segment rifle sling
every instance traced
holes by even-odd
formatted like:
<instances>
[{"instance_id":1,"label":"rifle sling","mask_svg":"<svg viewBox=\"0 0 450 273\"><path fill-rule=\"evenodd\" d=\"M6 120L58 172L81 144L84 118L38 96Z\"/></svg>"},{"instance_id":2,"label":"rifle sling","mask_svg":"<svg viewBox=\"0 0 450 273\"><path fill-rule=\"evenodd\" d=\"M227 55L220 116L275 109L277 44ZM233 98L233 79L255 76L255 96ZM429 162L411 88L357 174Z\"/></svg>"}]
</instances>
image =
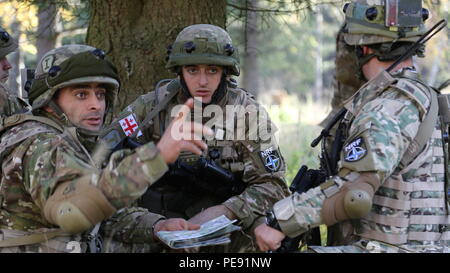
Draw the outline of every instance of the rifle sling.
<instances>
[{"instance_id":1,"label":"rifle sling","mask_svg":"<svg viewBox=\"0 0 450 273\"><path fill-rule=\"evenodd\" d=\"M149 122L155 118L166 106L171 99L177 94L179 90L176 90L175 88L175 90L171 92L167 95L164 98L157 106L157 107L150 112L145 118L142 122L141 124L143 124L143 127L148 126ZM140 130L136 130L130 137L131 138L136 138L136 137Z\"/></svg>"}]
</instances>

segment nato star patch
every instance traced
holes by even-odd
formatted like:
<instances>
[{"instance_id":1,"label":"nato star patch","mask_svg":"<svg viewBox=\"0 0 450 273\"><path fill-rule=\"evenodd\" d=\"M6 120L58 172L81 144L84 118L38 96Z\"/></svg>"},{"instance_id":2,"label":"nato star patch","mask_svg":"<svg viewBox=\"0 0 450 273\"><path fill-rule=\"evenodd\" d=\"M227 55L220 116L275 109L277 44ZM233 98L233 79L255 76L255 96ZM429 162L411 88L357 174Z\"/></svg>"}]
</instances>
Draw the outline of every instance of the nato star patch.
<instances>
[{"instance_id":1,"label":"nato star patch","mask_svg":"<svg viewBox=\"0 0 450 273\"><path fill-rule=\"evenodd\" d=\"M281 165L281 160L279 155L277 151L272 148L274 147L270 147L270 148L260 152L260 156L265 167L267 171L271 172L275 172L279 170Z\"/></svg>"},{"instance_id":2,"label":"nato star patch","mask_svg":"<svg viewBox=\"0 0 450 273\"><path fill-rule=\"evenodd\" d=\"M364 139L362 137L358 137L352 141L347 145L344 147L345 157L345 161L349 162L353 162L358 161L364 157L367 153L367 151L365 147Z\"/></svg>"}]
</instances>

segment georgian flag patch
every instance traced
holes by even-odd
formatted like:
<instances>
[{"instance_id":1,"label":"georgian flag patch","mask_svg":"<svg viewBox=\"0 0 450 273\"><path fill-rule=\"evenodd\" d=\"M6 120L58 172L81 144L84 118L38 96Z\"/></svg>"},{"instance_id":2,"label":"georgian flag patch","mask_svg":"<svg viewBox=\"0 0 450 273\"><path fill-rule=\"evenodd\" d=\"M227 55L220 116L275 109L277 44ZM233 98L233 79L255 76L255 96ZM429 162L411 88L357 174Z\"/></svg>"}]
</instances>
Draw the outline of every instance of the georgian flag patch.
<instances>
[{"instance_id":1,"label":"georgian flag patch","mask_svg":"<svg viewBox=\"0 0 450 273\"><path fill-rule=\"evenodd\" d=\"M119 125L120 123L122 129L126 136L131 136L135 131L139 129L139 127L135 119L133 114L131 114L126 117L120 120L119 121ZM141 136L143 132L139 131L137 135L137 137Z\"/></svg>"},{"instance_id":2,"label":"georgian flag patch","mask_svg":"<svg viewBox=\"0 0 450 273\"><path fill-rule=\"evenodd\" d=\"M365 146L364 140L362 137L358 137L345 146L344 150L345 154L345 161L349 162L353 162L357 161L361 159L367 154L367 150Z\"/></svg>"}]
</instances>

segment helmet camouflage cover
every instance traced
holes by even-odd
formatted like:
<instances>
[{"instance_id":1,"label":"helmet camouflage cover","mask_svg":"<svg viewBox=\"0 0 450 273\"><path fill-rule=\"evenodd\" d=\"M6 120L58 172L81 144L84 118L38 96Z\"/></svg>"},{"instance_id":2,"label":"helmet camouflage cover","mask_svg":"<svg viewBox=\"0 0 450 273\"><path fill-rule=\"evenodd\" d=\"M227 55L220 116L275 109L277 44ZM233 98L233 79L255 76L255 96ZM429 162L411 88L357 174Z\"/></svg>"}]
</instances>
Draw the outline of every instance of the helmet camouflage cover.
<instances>
[{"instance_id":1,"label":"helmet camouflage cover","mask_svg":"<svg viewBox=\"0 0 450 273\"><path fill-rule=\"evenodd\" d=\"M18 45L16 41L10 35L6 30L0 27L0 59L5 57L9 54L14 51L18 48Z\"/></svg>"},{"instance_id":2,"label":"helmet camouflage cover","mask_svg":"<svg viewBox=\"0 0 450 273\"><path fill-rule=\"evenodd\" d=\"M52 50L46 53L38 63L35 73L35 77L29 92L29 100L33 110L40 108L48 104L58 90L64 87L76 84L89 83L102 83L107 85L108 91L106 95L107 107L112 107L114 99L119 87L119 78L116 69L111 62L105 59L105 54L102 50L86 45L65 45Z\"/></svg>"},{"instance_id":3,"label":"helmet camouflage cover","mask_svg":"<svg viewBox=\"0 0 450 273\"><path fill-rule=\"evenodd\" d=\"M420 36L426 32L423 22L428 18L428 10L422 8L422 0L356 0L343 6L346 18L346 23L344 39L347 44L352 45L366 45L398 41L414 42L418 40Z\"/></svg>"},{"instance_id":4,"label":"helmet camouflage cover","mask_svg":"<svg viewBox=\"0 0 450 273\"><path fill-rule=\"evenodd\" d=\"M174 71L177 67L185 65L204 64L218 65L231 68L230 73L237 76L240 74L239 65L239 57L237 48L233 47L231 38L225 30L217 26L208 24L196 24L184 28L178 35L174 43L169 49L168 61L165 67Z\"/></svg>"}]
</instances>

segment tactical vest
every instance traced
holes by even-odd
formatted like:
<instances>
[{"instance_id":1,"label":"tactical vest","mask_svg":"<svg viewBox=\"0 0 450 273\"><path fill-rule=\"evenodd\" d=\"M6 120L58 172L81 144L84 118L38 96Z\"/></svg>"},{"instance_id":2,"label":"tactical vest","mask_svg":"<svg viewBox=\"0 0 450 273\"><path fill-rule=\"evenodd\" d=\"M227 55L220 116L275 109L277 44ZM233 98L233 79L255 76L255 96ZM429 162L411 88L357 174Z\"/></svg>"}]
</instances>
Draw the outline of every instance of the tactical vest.
<instances>
[{"instance_id":1,"label":"tactical vest","mask_svg":"<svg viewBox=\"0 0 450 273\"><path fill-rule=\"evenodd\" d=\"M446 171L447 162L443 147L444 146L442 129L447 130L448 124L444 124L441 118L437 118L437 99L432 99L433 90L427 87L416 79L404 76L393 81L389 81L376 85L370 96L362 105L379 95L390 87L407 96L415 103L421 113L422 122L416 137L411 143L399 164L391 176L387 178L374 195L371 212L365 217L352 222L353 234L363 238L376 240L395 245L441 245L448 246L450 241L450 216L448 212L446 177L448 179ZM348 112L343 122L347 122L349 127L357 113ZM410 86L417 83L421 86L419 95ZM345 221L343 225L350 224Z\"/></svg>"},{"instance_id":2,"label":"tactical vest","mask_svg":"<svg viewBox=\"0 0 450 273\"><path fill-rule=\"evenodd\" d=\"M81 241L81 236L78 234L70 234L59 229L55 228L42 228L31 232L27 232L16 230L0 229L0 253L7 252L86 252L87 246L86 242ZM78 154L83 155L84 158L90 158L89 154L75 136L76 131L65 128L49 118L27 114L18 114L1 119L0 124L0 135L8 129L26 122L38 122L32 131L20 132L16 137L5 142L0 143L0 159L3 160L6 155L19 144L25 140L37 134L54 132L60 134L76 148ZM3 186L0 186L0 205L3 206Z\"/></svg>"},{"instance_id":3,"label":"tactical vest","mask_svg":"<svg viewBox=\"0 0 450 273\"><path fill-rule=\"evenodd\" d=\"M163 214L167 217L177 217L190 218L202 210L215 205L221 204L225 200L214 195L214 185L208 191L200 191L185 181L164 181L164 177L163 180L159 181L150 187L140 200L139 205L146 208L155 213ZM170 112L173 106L180 103L178 96L182 96L179 91L181 87L176 79L169 84L160 88L159 92L153 96L153 110L146 116L152 118L151 121L146 118L141 124L153 124L146 133L152 136L152 140L156 142L160 139L162 133L171 121ZM239 155L235 141L223 139L220 139L220 135L226 135L228 129L221 125L215 125L216 134L215 139L207 141L209 154L205 157L211 160L211 151L217 151L221 156L213 161L223 168L231 171L237 178L241 178L243 172L245 167ZM246 105L247 101L249 95L241 89L229 87L222 103L229 105ZM191 153L184 152L180 154L179 160L188 165L193 165L200 157ZM246 146L250 148L255 145L249 141L240 141ZM158 96L159 104L155 104L155 96ZM157 111L164 111L160 113Z\"/></svg>"}]
</instances>

